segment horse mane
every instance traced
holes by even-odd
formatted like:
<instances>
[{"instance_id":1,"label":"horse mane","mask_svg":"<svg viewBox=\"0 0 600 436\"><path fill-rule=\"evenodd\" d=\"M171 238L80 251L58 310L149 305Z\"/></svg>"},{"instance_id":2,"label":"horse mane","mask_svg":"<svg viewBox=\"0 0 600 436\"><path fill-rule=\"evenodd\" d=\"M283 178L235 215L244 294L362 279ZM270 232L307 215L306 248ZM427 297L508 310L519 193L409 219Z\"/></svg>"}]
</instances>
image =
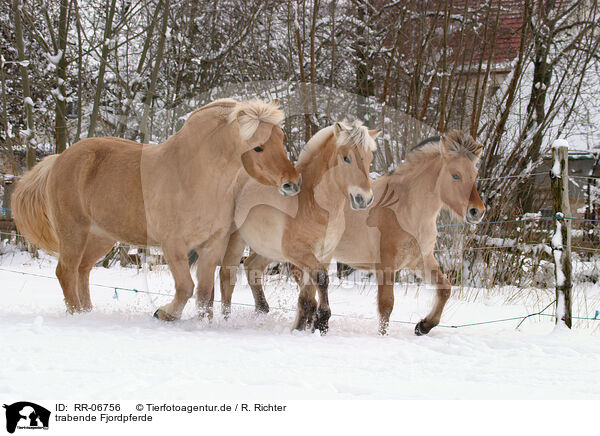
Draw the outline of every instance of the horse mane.
<instances>
[{"instance_id":1,"label":"horse mane","mask_svg":"<svg viewBox=\"0 0 600 436\"><path fill-rule=\"evenodd\" d=\"M362 121L356 119L353 123L349 123L345 120L337 124L343 127L340 132L337 139L338 146L349 145L358 147L362 147L365 151L369 150L373 152L376 150L376 142L371 136L367 127L363 125Z\"/></svg>"},{"instance_id":2,"label":"horse mane","mask_svg":"<svg viewBox=\"0 0 600 436\"><path fill-rule=\"evenodd\" d=\"M277 125L281 123L284 117L283 113L279 108L278 102L266 102L256 99L239 102L233 109L229 115L228 120L230 124L237 119L240 127L240 135L245 140L250 139L253 135L261 122Z\"/></svg>"},{"instance_id":3,"label":"horse mane","mask_svg":"<svg viewBox=\"0 0 600 436\"><path fill-rule=\"evenodd\" d=\"M230 98L224 98L216 100L193 111L187 119L191 118L196 114L206 110L213 109L217 111L217 116L224 118L228 124L236 120L238 121L240 130L240 135L244 141L252 137L261 122L277 125L283 120L284 116L277 102L267 102L257 99L242 101L241 102Z\"/></svg>"},{"instance_id":4,"label":"horse mane","mask_svg":"<svg viewBox=\"0 0 600 436\"><path fill-rule=\"evenodd\" d=\"M424 162L430 161L441 156L443 151L442 146L445 146L445 151L452 155L457 155L462 154L468 157L472 162L477 163L483 149L482 145L474 140L469 134L460 130L452 130L442 136L436 136L425 139L416 145L410 148L409 152L406 157L405 161L390 173L396 175L406 173L406 171L412 168L417 167Z\"/></svg>"},{"instance_id":5,"label":"horse mane","mask_svg":"<svg viewBox=\"0 0 600 436\"><path fill-rule=\"evenodd\" d=\"M440 138L444 143L448 152L452 154L465 154L472 162L476 163L479 159L483 150L483 145L474 140L474 138L468 133L461 130L451 130Z\"/></svg>"},{"instance_id":6,"label":"horse mane","mask_svg":"<svg viewBox=\"0 0 600 436\"><path fill-rule=\"evenodd\" d=\"M376 143L369 133L368 129L361 121L357 120L351 123L345 120L324 128L320 130L314 135L310 139L305 145L299 155L296 165L305 165L320 148L325 144L328 137L334 134L334 130L338 125L339 131L336 143L338 147L348 145L358 147L362 147L365 151L368 150L374 151L376 148Z\"/></svg>"}]
</instances>

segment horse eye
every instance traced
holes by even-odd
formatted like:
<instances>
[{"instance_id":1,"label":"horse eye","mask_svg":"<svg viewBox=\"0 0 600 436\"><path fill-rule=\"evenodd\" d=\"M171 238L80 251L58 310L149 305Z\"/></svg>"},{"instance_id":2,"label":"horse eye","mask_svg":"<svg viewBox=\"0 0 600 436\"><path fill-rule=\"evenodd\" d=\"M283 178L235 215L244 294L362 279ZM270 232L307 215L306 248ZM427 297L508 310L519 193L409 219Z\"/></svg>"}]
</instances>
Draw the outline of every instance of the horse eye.
<instances>
[{"instance_id":1,"label":"horse eye","mask_svg":"<svg viewBox=\"0 0 600 436\"><path fill-rule=\"evenodd\" d=\"M351 163L351 161L349 157L348 156L344 156L343 158L344 162L349 163L347 164Z\"/></svg>"},{"instance_id":2,"label":"horse eye","mask_svg":"<svg viewBox=\"0 0 600 436\"><path fill-rule=\"evenodd\" d=\"M263 152L264 149L262 148L264 147L258 146L254 148L254 151L259 152Z\"/></svg>"},{"instance_id":3,"label":"horse eye","mask_svg":"<svg viewBox=\"0 0 600 436\"><path fill-rule=\"evenodd\" d=\"M452 178L455 180L460 180L461 177L457 174L452 174Z\"/></svg>"}]
</instances>

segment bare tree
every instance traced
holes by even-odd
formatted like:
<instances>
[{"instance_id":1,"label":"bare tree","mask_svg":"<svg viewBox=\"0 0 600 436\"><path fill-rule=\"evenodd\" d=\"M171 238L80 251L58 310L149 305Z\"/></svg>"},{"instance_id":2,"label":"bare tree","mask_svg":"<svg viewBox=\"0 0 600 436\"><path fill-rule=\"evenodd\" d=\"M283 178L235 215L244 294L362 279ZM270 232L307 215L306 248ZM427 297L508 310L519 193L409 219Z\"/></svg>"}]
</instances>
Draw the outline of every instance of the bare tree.
<instances>
[{"instance_id":1,"label":"bare tree","mask_svg":"<svg viewBox=\"0 0 600 436\"><path fill-rule=\"evenodd\" d=\"M12 7L15 29L15 36L21 75L21 83L24 100L24 109L26 116L26 124L27 128L25 131L21 131L21 135L26 145L26 162L28 168L32 168L36 162L36 153L33 138L34 131L33 112L33 102L31 98L31 94L28 70L29 61L25 58L25 46L23 36L23 30L21 14L21 9L22 5L21 0L12 0Z\"/></svg>"},{"instance_id":2,"label":"bare tree","mask_svg":"<svg viewBox=\"0 0 600 436\"><path fill-rule=\"evenodd\" d=\"M98 74L92 112L90 116L90 121L88 131L88 137L93 137L95 134L101 100L104 88L104 79L109 51L111 48L111 40L113 21L116 5L116 0L112 0L108 5L102 46L102 51L100 57L100 66Z\"/></svg>"}]
</instances>

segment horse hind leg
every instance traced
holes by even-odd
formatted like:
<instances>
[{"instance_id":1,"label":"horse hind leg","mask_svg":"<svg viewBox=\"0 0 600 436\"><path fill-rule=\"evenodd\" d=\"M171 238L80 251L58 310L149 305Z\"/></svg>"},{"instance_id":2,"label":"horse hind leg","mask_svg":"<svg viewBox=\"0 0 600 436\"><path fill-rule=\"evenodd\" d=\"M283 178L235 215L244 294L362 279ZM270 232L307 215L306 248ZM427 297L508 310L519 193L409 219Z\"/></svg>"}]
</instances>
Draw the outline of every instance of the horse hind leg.
<instances>
[{"instance_id":1,"label":"horse hind leg","mask_svg":"<svg viewBox=\"0 0 600 436\"><path fill-rule=\"evenodd\" d=\"M75 227L67 233L58 232L59 238L59 258L56 270L56 275L59 281L63 291L66 306L69 313L79 312L83 309L78 291L78 270L87 241L88 235L88 229L83 229ZM69 236L61 236L65 234Z\"/></svg>"},{"instance_id":2,"label":"horse hind leg","mask_svg":"<svg viewBox=\"0 0 600 436\"><path fill-rule=\"evenodd\" d=\"M84 311L91 311L92 305L89 288L89 275L91 270L98 260L108 252L114 245L116 241L109 238L93 234L89 234L87 242L78 269L78 293L83 312Z\"/></svg>"},{"instance_id":3,"label":"horse hind leg","mask_svg":"<svg viewBox=\"0 0 600 436\"><path fill-rule=\"evenodd\" d=\"M231 312L231 305L232 295L235 287L237 276L237 272L243 253L245 247L245 243L240 236L238 232L234 232L230 237L226 251L224 255L219 274L221 293L221 310L225 318L228 318Z\"/></svg>"},{"instance_id":4,"label":"horse hind leg","mask_svg":"<svg viewBox=\"0 0 600 436\"><path fill-rule=\"evenodd\" d=\"M261 256L256 253L252 253L244 262L244 266L249 284L251 288L255 302L255 309L257 313L268 313L270 309L264 293L262 281L263 282L264 271L271 261L267 258Z\"/></svg>"}]
</instances>

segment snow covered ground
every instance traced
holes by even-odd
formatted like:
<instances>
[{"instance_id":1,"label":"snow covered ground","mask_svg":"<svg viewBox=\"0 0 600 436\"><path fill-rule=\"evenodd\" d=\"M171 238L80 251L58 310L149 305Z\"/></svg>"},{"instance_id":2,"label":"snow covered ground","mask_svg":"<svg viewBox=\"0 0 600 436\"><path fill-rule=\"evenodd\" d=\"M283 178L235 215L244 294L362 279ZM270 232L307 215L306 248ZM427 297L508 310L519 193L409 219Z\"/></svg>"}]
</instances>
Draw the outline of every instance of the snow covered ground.
<instances>
[{"instance_id":1,"label":"snow covered ground","mask_svg":"<svg viewBox=\"0 0 600 436\"><path fill-rule=\"evenodd\" d=\"M34 260L27 254L12 250L0 257L0 397L76 400L195 399L392 399L516 398L521 399L600 399L600 322L586 322L573 331L554 330L552 317L536 317L526 320L518 331L514 329L517 321L456 329L436 328L425 338L413 335L414 324L430 310L432 292L415 286L397 286L393 319L412 324L393 323L389 336L381 337L376 334L376 288L369 284L332 283L329 293L334 314L328 336L289 331L295 314L290 310L273 310L267 315L255 316L251 307L242 305L253 303L250 291L241 274L234 296L235 305L230 320L223 320L216 303L216 316L212 323L195 319L193 301L189 302L182 321L168 324L152 318L153 311L171 297L119 291L92 285L93 313L74 315L66 314L59 285L54 276L55 260L49 256ZM474 303L451 298L441 323L451 325L524 315L545 304L537 297L527 304L504 305L500 297L489 296ZM172 287L171 277L164 268L147 271L119 267L93 269L91 283L168 293ZM272 307L294 309L297 292L289 281L267 285L267 299ZM51 278L19 274L7 270L21 271ZM597 286L587 292L600 294Z\"/></svg>"}]
</instances>

